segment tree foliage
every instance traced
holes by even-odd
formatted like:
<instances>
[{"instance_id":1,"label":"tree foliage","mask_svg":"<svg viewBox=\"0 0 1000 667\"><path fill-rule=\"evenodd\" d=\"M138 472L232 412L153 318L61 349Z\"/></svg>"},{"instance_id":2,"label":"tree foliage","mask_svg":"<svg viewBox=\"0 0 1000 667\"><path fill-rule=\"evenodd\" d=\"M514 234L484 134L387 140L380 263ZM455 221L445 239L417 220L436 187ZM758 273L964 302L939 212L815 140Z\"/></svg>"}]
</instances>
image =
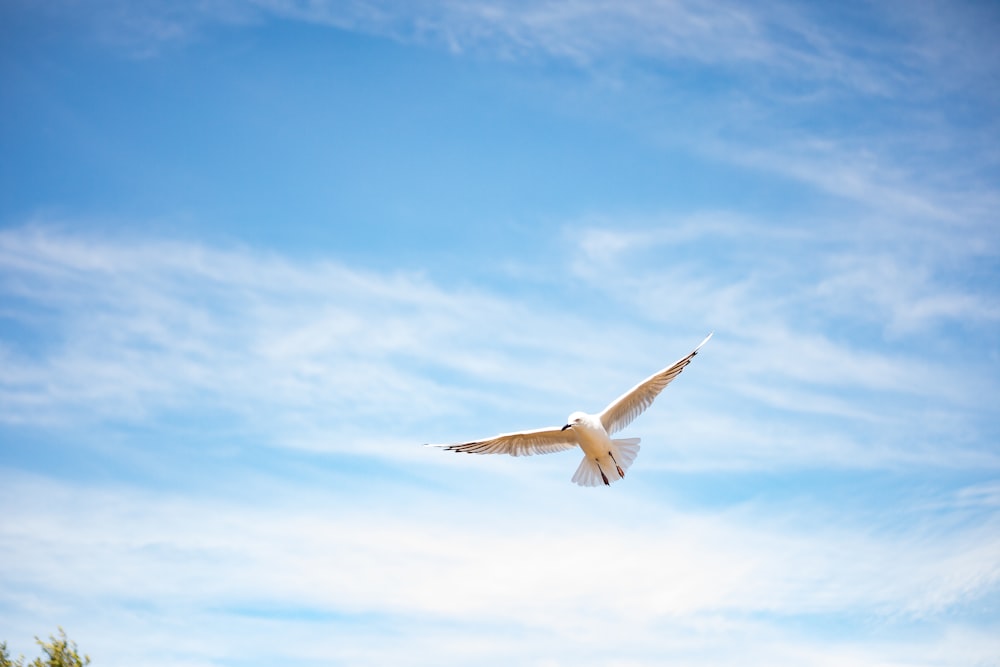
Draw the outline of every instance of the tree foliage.
<instances>
[{"instance_id":1,"label":"tree foliage","mask_svg":"<svg viewBox=\"0 0 1000 667\"><path fill-rule=\"evenodd\" d=\"M64 630L60 627L58 637L50 635L48 642L35 637L36 642L42 649L44 656L36 658L29 663L25 663L23 655L15 659L10 657L5 641L0 643L0 667L84 667L90 664L90 658L86 655L80 656L76 643L69 641Z\"/></svg>"}]
</instances>

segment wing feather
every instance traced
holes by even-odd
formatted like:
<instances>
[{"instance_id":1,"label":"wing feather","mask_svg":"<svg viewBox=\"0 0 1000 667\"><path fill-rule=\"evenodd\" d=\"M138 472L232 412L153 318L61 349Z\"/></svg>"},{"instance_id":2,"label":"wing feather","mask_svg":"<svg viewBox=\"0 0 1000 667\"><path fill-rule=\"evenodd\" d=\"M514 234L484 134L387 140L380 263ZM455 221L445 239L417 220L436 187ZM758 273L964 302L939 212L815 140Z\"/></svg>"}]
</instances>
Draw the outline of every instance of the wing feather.
<instances>
[{"instance_id":1,"label":"wing feather","mask_svg":"<svg viewBox=\"0 0 1000 667\"><path fill-rule=\"evenodd\" d=\"M552 427L497 435L488 439L456 444L438 445L427 445L450 451L479 454L507 454L513 456L522 456L551 453L571 449L578 445L572 430L563 431L558 428Z\"/></svg>"},{"instance_id":2,"label":"wing feather","mask_svg":"<svg viewBox=\"0 0 1000 667\"><path fill-rule=\"evenodd\" d=\"M672 380L678 376L697 354L700 349L713 335L709 334L693 351L678 361L641 382L611 403L600 415L600 419L606 430L610 435L624 428L650 406L658 395Z\"/></svg>"}]
</instances>

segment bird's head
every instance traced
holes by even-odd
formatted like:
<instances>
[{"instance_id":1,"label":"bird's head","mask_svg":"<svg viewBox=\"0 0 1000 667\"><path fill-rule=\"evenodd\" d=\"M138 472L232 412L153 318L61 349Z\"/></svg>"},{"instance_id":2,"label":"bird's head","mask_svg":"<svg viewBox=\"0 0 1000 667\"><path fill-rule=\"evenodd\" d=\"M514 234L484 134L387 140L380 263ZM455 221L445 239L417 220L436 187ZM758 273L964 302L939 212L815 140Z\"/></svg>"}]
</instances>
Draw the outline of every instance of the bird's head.
<instances>
[{"instance_id":1,"label":"bird's head","mask_svg":"<svg viewBox=\"0 0 1000 667\"><path fill-rule=\"evenodd\" d=\"M586 417L585 413L579 412L573 412L567 419L567 423L563 426L561 430L565 430L573 427L578 425L582 423Z\"/></svg>"}]
</instances>

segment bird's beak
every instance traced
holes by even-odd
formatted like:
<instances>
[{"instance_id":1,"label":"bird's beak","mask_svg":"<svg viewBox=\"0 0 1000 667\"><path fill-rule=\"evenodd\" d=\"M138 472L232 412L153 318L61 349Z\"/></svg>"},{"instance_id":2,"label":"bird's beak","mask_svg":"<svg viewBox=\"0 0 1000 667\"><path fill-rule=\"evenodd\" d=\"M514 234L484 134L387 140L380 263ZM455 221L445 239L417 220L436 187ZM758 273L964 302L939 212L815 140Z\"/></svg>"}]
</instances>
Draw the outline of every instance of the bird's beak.
<instances>
[{"instance_id":1,"label":"bird's beak","mask_svg":"<svg viewBox=\"0 0 1000 667\"><path fill-rule=\"evenodd\" d=\"M565 424L561 429L561 431L564 431L572 426L571 424Z\"/></svg>"}]
</instances>

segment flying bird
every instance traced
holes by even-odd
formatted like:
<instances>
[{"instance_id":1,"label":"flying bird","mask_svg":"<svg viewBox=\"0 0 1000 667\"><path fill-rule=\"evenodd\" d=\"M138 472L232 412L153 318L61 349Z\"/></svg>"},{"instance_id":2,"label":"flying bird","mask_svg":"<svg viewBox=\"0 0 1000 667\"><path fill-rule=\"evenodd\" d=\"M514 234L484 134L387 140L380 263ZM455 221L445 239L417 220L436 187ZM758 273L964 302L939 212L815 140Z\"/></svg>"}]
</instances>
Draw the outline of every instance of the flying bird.
<instances>
[{"instance_id":1,"label":"flying bird","mask_svg":"<svg viewBox=\"0 0 1000 667\"><path fill-rule=\"evenodd\" d=\"M638 454L640 438L612 439L611 435L624 428L649 407L660 393L691 361L713 335L709 334L691 353L641 382L612 402L599 414L572 412L563 427L552 427L501 434L492 438L456 444L428 445L450 451L479 454L506 454L517 456L552 453L579 447L585 455L571 481L583 486L608 485L624 478L626 472Z\"/></svg>"}]
</instances>

